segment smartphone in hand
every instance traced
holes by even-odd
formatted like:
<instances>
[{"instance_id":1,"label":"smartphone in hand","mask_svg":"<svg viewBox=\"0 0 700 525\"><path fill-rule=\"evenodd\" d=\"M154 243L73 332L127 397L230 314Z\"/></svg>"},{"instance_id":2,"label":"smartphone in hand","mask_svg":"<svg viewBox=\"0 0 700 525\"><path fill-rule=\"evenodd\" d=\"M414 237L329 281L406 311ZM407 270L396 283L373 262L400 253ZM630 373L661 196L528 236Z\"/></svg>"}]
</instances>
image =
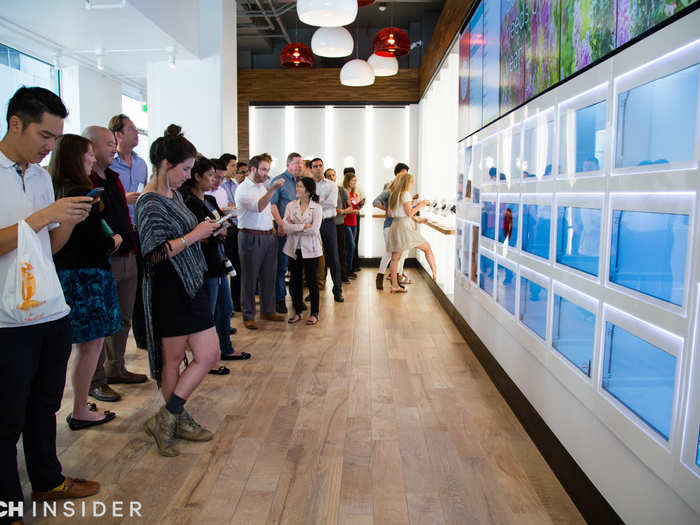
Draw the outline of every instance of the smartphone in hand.
<instances>
[{"instance_id":1,"label":"smartphone in hand","mask_svg":"<svg viewBox=\"0 0 700 525\"><path fill-rule=\"evenodd\" d=\"M92 198L96 200L100 198L100 197L104 192L105 191L103 187L96 187L86 194L86 197L88 197Z\"/></svg>"}]
</instances>

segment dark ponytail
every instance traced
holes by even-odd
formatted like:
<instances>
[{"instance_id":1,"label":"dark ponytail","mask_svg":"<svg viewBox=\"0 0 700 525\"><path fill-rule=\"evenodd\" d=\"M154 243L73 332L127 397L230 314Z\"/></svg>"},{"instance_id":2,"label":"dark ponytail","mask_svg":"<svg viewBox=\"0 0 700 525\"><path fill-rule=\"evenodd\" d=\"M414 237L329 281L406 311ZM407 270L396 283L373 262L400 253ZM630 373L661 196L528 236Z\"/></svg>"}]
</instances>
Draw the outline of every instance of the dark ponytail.
<instances>
[{"instance_id":1,"label":"dark ponytail","mask_svg":"<svg viewBox=\"0 0 700 525\"><path fill-rule=\"evenodd\" d=\"M172 123L165 131L163 136L155 140L151 146L149 155L151 163L156 171L160 166L162 161L166 160L173 166L181 163L190 158L196 157L196 149L192 143L183 136L181 127Z\"/></svg>"},{"instance_id":2,"label":"dark ponytail","mask_svg":"<svg viewBox=\"0 0 700 525\"><path fill-rule=\"evenodd\" d=\"M319 202L319 197L316 193L316 183L314 179L310 177L302 177L300 180L305 187L310 196L310 200L314 202Z\"/></svg>"}]
</instances>

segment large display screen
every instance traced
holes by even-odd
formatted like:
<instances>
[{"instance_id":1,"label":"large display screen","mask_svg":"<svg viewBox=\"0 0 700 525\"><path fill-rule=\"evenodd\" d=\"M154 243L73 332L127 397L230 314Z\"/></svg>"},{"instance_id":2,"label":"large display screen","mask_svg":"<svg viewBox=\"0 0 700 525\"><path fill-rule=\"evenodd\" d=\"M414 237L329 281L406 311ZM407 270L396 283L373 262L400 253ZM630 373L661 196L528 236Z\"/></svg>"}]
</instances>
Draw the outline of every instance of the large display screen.
<instances>
[{"instance_id":1,"label":"large display screen","mask_svg":"<svg viewBox=\"0 0 700 525\"><path fill-rule=\"evenodd\" d=\"M615 49L698 1L690 0L481 0L473 12L460 38L459 139L473 133L495 118L534 97L546 89L606 55Z\"/></svg>"}]
</instances>

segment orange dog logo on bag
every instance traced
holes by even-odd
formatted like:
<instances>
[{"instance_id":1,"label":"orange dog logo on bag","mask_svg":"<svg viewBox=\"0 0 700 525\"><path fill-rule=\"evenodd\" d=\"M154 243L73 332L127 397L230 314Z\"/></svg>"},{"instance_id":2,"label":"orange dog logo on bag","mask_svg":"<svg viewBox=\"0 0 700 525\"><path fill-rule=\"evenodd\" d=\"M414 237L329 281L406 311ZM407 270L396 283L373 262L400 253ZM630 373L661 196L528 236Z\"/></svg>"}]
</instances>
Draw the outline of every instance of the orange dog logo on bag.
<instances>
[{"instance_id":1,"label":"orange dog logo on bag","mask_svg":"<svg viewBox=\"0 0 700 525\"><path fill-rule=\"evenodd\" d=\"M44 304L46 301L37 301L31 298L35 295L37 286L33 271L34 267L30 263L26 262L21 266L22 280L22 296L23 300L22 304L17 307L24 311L27 311L33 309Z\"/></svg>"}]
</instances>

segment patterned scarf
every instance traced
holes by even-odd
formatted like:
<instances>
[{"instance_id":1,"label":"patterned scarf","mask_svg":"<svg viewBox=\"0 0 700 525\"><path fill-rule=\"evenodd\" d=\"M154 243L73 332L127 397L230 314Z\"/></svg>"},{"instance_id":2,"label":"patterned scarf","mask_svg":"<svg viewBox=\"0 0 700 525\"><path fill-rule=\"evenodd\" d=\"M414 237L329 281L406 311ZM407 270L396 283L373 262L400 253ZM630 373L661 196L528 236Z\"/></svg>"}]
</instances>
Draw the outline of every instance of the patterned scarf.
<instances>
[{"instance_id":1,"label":"patterned scarf","mask_svg":"<svg viewBox=\"0 0 700 525\"><path fill-rule=\"evenodd\" d=\"M193 298L204 283L204 274L207 268L199 242L190 245L177 255L168 259L168 241L183 236L193 230L197 224L197 219L185 205L179 192L174 191L172 200L155 192L146 193L138 199L135 210L135 218L144 264L144 276L142 285L143 299L146 322L147 342L151 377L160 383L162 363L162 355L161 342L158 333L158 327L153 325L152 306L152 287L154 273L159 262L172 264L189 297Z\"/></svg>"}]
</instances>

